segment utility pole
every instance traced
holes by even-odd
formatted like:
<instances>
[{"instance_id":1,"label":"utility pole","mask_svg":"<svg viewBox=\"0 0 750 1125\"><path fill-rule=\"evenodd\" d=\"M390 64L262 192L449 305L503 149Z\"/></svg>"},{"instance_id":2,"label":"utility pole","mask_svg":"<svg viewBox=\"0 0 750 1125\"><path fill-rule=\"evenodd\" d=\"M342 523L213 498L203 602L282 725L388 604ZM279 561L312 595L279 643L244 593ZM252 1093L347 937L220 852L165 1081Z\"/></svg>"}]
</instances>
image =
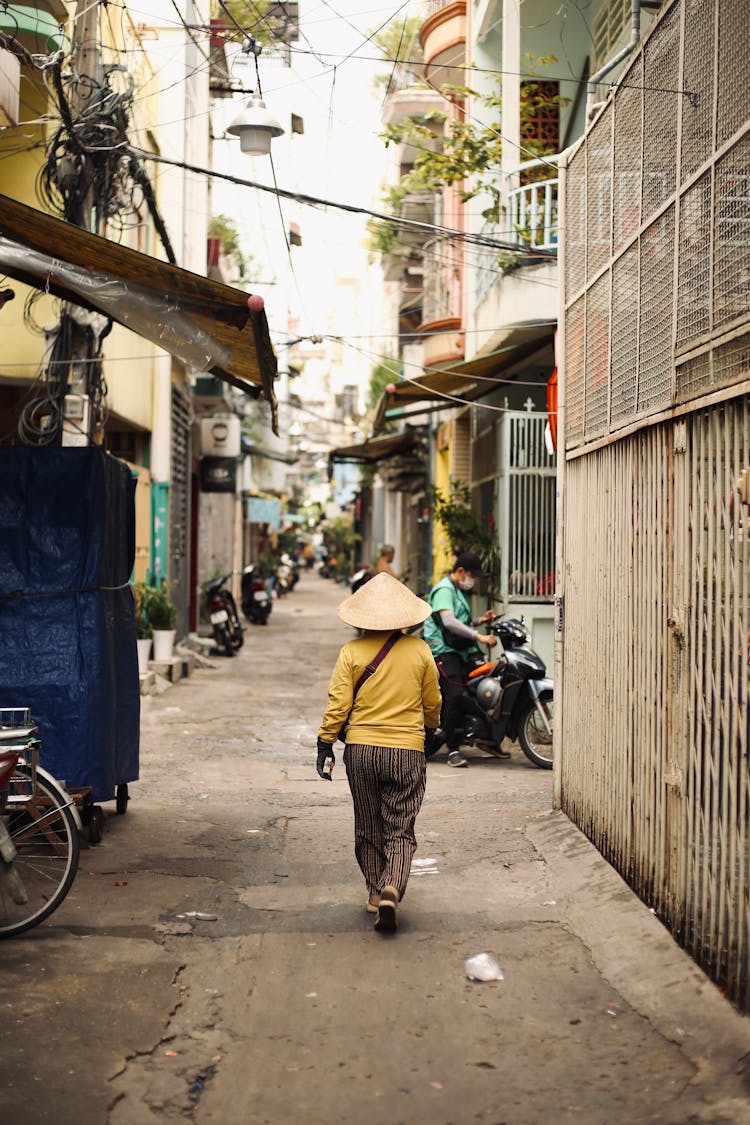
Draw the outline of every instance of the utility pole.
<instances>
[{"instance_id":1,"label":"utility pole","mask_svg":"<svg viewBox=\"0 0 750 1125\"><path fill-rule=\"evenodd\" d=\"M101 341L108 324L107 319L99 314L89 312L74 304L64 303L59 330L68 346L68 371L63 376L61 400L62 411L61 442L63 446L86 446L102 434L96 430L96 408L100 396L96 392L101 388ZM71 48L71 60L75 76L70 97L71 115L74 127L94 106L101 90L101 56L99 36L99 3L88 0L77 0ZM80 140L73 135L74 152L69 153L63 174L77 175L80 186L76 206L67 218L83 229L100 234L104 232L105 215L95 211L94 163Z\"/></svg>"}]
</instances>

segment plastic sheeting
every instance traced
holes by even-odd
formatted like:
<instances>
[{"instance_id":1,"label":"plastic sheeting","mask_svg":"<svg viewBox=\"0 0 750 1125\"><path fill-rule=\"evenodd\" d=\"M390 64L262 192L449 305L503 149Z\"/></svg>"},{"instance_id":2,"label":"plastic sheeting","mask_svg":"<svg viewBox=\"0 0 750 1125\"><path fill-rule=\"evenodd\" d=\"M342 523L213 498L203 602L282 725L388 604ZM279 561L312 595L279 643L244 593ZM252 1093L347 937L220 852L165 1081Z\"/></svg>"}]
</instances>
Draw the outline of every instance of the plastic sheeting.
<instances>
[{"instance_id":1,"label":"plastic sheeting","mask_svg":"<svg viewBox=\"0 0 750 1125\"><path fill-rule=\"evenodd\" d=\"M41 763L69 787L92 786L94 800L112 800L118 785L138 779L140 697L132 593L128 582L134 562L135 529L134 482L128 466L96 448L0 448L0 706L29 707L40 729L42 744Z\"/></svg>"}]
</instances>

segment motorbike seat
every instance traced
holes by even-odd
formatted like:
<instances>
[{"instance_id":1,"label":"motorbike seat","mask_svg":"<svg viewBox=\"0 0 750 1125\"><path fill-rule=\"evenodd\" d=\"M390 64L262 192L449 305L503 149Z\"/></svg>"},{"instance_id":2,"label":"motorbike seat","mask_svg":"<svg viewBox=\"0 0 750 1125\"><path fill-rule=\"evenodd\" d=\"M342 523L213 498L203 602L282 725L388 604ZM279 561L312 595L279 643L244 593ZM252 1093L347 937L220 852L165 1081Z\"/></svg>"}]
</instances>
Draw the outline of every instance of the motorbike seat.
<instances>
[{"instance_id":1,"label":"motorbike seat","mask_svg":"<svg viewBox=\"0 0 750 1125\"><path fill-rule=\"evenodd\" d=\"M494 666L494 662L487 662L480 665L469 672L467 677L469 680L486 675L491 671Z\"/></svg>"}]
</instances>

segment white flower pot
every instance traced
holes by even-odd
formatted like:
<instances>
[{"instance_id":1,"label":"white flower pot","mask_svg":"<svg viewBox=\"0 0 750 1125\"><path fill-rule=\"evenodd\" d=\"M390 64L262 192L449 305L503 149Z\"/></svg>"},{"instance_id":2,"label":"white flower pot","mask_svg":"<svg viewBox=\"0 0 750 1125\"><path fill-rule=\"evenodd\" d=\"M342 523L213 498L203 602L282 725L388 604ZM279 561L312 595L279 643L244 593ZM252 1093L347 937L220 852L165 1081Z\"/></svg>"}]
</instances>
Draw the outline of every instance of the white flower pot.
<instances>
[{"instance_id":1,"label":"white flower pot","mask_svg":"<svg viewBox=\"0 0 750 1125\"><path fill-rule=\"evenodd\" d=\"M174 641L176 633L176 629L168 630L159 630L153 629L153 659L157 662L169 662L172 658Z\"/></svg>"},{"instance_id":2,"label":"white flower pot","mask_svg":"<svg viewBox=\"0 0 750 1125\"><path fill-rule=\"evenodd\" d=\"M148 673L148 665L152 642L151 638L138 638L137 642L138 664L139 674L144 675Z\"/></svg>"}]
</instances>

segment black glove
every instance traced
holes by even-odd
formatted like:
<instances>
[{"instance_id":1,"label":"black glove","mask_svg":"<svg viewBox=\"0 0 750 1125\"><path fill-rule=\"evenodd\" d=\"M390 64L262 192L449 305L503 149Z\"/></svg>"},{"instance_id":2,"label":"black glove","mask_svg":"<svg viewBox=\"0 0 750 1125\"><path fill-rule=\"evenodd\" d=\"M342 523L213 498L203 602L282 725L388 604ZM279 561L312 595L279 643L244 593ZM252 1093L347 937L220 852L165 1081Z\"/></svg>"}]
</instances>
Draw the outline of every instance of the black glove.
<instances>
[{"instance_id":1,"label":"black glove","mask_svg":"<svg viewBox=\"0 0 750 1125\"><path fill-rule=\"evenodd\" d=\"M426 754L431 750L436 728L430 728L425 726L424 731L425 735L424 742L424 747Z\"/></svg>"},{"instance_id":2,"label":"black glove","mask_svg":"<svg viewBox=\"0 0 750 1125\"><path fill-rule=\"evenodd\" d=\"M332 780L332 770L335 763L335 756L333 752L333 744L324 741L318 738L317 743L317 760L316 767L318 775L325 780Z\"/></svg>"}]
</instances>

